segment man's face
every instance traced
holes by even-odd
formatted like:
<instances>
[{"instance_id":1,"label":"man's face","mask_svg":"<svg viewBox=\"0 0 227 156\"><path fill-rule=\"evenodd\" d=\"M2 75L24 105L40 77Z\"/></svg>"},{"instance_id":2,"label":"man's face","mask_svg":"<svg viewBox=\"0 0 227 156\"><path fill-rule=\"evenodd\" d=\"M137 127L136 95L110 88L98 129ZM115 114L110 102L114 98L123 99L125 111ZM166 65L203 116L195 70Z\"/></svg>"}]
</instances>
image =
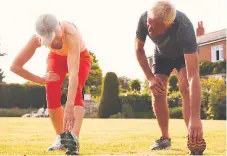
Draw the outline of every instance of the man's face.
<instances>
[{"instance_id":1,"label":"man's face","mask_svg":"<svg viewBox=\"0 0 227 156\"><path fill-rule=\"evenodd\" d=\"M147 20L148 32L150 36L158 36L162 34L167 30L169 26L166 25L158 19L152 19L148 17Z\"/></svg>"}]
</instances>

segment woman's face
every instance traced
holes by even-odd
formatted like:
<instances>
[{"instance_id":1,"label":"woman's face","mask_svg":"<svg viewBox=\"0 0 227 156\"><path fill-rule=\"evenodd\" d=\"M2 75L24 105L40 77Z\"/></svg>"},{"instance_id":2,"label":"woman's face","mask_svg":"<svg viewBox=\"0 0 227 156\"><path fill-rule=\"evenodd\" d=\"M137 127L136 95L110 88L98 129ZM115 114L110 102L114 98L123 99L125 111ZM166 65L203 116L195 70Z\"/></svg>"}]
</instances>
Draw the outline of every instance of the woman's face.
<instances>
[{"instance_id":1,"label":"woman's face","mask_svg":"<svg viewBox=\"0 0 227 156\"><path fill-rule=\"evenodd\" d=\"M50 46L52 49L61 49L63 45L62 37L62 33L60 25L56 30L55 29L54 35L55 33L54 38L51 43Z\"/></svg>"}]
</instances>

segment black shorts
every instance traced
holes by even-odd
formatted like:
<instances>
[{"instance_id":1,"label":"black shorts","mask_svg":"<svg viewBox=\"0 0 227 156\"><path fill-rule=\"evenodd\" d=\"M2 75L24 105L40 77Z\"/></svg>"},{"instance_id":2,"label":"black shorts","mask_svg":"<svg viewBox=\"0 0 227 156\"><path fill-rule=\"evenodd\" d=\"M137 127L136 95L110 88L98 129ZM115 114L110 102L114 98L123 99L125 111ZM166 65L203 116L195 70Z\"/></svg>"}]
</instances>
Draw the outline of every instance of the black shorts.
<instances>
[{"instance_id":1,"label":"black shorts","mask_svg":"<svg viewBox=\"0 0 227 156\"><path fill-rule=\"evenodd\" d=\"M159 56L154 56L153 59L152 70L153 74L163 74L169 76L173 70L174 69L178 69L176 70L180 71L180 69L185 67L185 60L184 56L182 56L176 59L172 59L166 58Z\"/></svg>"}]
</instances>

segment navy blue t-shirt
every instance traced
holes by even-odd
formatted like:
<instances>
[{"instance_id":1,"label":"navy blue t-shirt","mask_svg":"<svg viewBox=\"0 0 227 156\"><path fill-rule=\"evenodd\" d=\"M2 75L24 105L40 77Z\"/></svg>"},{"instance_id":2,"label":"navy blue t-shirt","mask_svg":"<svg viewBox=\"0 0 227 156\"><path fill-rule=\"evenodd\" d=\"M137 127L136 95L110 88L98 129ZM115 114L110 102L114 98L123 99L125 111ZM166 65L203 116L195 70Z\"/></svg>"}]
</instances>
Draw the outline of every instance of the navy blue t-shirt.
<instances>
[{"instance_id":1,"label":"navy blue t-shirt","mask_svg":"<svg viewBox=\"0 0 227 156\"><path fill-rule=\"evenodd\" d=\"M153 36L153 37L149 36L147 23L147 11L141 15L138 25L136 33L138 39L145 42L148 35L151 40L152 40L155 45L154 54L155 55L157 55L172 59L175 59L184 55L184 54L188 54L193 53L197 51L197 46L195 33L194 28L191 22L187 16L184 13L177 10L176 17L174 21L172 26L164 33L161 35L157 36Z\"/></svg>"}]
</instances>

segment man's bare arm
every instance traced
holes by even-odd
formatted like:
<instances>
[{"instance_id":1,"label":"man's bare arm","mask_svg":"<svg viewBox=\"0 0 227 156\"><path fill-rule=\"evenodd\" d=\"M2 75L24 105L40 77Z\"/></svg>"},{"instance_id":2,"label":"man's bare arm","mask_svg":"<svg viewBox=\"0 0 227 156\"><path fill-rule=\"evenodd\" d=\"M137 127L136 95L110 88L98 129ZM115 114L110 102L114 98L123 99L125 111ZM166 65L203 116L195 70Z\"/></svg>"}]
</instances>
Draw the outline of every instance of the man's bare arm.
<instances>
[{"instance_id":1,"label":"man's bare arm","mask_svg":"<svg viewBox=\"0 0 227 156\"><path fill-rule=\"evenodd\" d=\"M145 42L140 40L137 37L135 41L135 46L136 56L139 63L145 75L148 80L152 79L154 76L152 72L148 63L147 56L146 58L144 47Z\"/></svg>"}]
</instances>

